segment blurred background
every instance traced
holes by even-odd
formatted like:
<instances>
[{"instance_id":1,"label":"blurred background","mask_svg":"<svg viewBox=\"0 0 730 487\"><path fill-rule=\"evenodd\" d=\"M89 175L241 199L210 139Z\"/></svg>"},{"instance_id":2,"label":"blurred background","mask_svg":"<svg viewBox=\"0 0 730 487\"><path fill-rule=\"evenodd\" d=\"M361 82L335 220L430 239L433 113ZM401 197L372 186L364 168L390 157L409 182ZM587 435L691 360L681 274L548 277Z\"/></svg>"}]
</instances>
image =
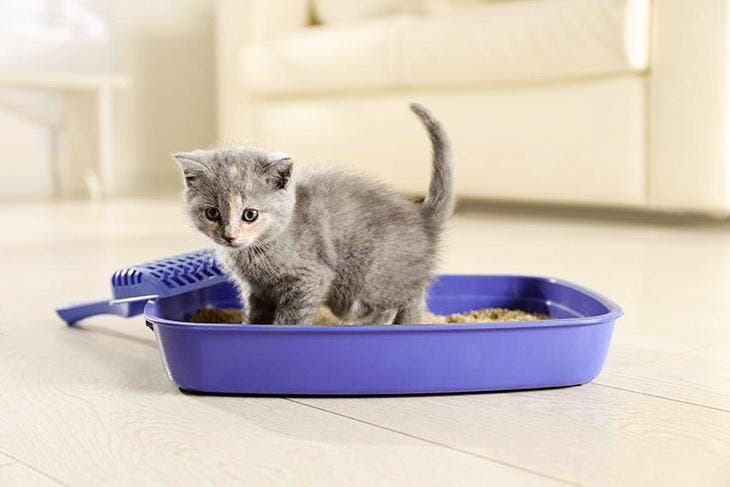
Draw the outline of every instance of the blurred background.
<instances>
[{"instance_id":1,"label":"blurred background","mask_svg":"<svg viewBox=\"0 0 730 487\"><path fill-rule=\"evenodd\" d=\"M249 141L287 151L302 164L325 163L352 167L378 176L406 194L421 194L427 186L429 145L406 106L411 100L426 104L442 119L453 139L459 172L456 186L462 199L696 213L725 217L729 208L728 119L727 7L720 1L688 2L677 0L335 0L183 0L179 1L53 0L0 0L0 117L0 143L3 153L0 201L169 197L180 189L180 179L169 153L229 142Z\"/></svg>"}]
</instances>

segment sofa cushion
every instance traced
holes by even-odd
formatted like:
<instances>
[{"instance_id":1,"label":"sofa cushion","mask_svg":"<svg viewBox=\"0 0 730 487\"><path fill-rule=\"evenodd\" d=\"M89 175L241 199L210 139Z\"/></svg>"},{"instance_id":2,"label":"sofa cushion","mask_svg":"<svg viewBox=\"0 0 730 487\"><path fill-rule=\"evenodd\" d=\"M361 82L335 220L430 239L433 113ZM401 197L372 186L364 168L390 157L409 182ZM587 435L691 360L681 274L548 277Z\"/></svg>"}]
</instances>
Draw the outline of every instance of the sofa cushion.
<instances>
[{"instance_id":1,"label":"sofa cushion","mask_svg":"<svg viewBox=\"0 0 730 487\"><path fill-rule=\"evenodd\" d=\"M418 16L406 15L385 17L369 21L309 28L283 36L271 42L247 47L242 56L244 82L251 91L264 94L343 90L365 90L470 85L495 85L578 78L641 71L647 67L648 37L648 0L523 0L491 3L469 9L459 9L448 15Z\"/></svg>"},{"instance_id":2,"label":"sofa cushion","mask_svg":"<svg viewBox=\"0 0 730 487\"><path fill-rule=\"evenodd\" d=\"M535 0L491 4L442 16L425 17L404 32L402 48L402 81L415 86L433 86L455 84L505 83L582 77L639 70L646 68L648 28L648 21L638 22L631 15L641 16L640 8L635 8L644 0ZM640 34L630 32L631 27L640 30Z\"/></svg>"},{"instance_id":3,"label":"sofa cushion","mask_svg":"<svg viewBox=\"0 0 730 487\"><path fill-rule=\"evenodd\" d=\"M422 6L422 0L357 0L353 1L333 0L314 0L313 4L313 8L316 21L323 24L329 24L346 22L361 21L370 18L393 14L420 13Z\"/></svg>"},{"instance_id":4,"label":"sofa cushion","mask_svg":"<svg viewBox=\"0 0 730 487\"><path fill-rule=\"evenodd\" d=\"M398 14L447 14L459 9L472 8L486 3L512 1L517 0L352 0L348 1L338 0L314 0L312 5L315 22L322 24L330 24L346 22L361 21L379 16Z\"/></svg>"},{"instance_id":5,"label":"sofa cushion","mask_svg":"<svg viewBox=\"0 0 730 487\"><path fill-rule=\"evenodd\" d=\"M421 13L435 15L441 15L451 13L455 11L477 7L489 3L512 1L520 1L518 0L422 0L421 7Z\"/></svg>"},{"instance_id":6,"label":"sofa cushion","mask_svg":"<svg viewBox=\"0 0 730 487\"><path fill-rule=\"evenodd\" d=\"M369 21L323 27L307 28L265 44L256 44L244 49L242 60L243 79L247 89L258 93L275 93L367 89L396 86L400 81L399 69L402 62L396 58L398 52L392 48L396 36L403 31L403 27L410 19L406 16L390 16Z\"/></svg>"}]
</instances>

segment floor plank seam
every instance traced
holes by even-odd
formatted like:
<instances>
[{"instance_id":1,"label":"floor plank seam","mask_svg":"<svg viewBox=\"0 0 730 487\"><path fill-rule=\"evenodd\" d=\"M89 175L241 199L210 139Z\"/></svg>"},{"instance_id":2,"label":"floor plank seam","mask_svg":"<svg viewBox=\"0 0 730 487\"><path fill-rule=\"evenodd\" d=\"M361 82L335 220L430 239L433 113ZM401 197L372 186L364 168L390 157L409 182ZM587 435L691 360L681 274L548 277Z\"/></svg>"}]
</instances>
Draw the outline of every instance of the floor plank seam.
<instances>
[{"instance_id":1,"label":"floor plank seam","mask_svg":"<svg viewBox=\"0 0 730 487\"><path fill-rule=\"evenodd\" d=\"M708 405L696 403L679 399L644 392L601 383L595 381L591 383L598 386L626 392L646 396L664 400L683 404L707 409L724 413L730 413L730 410Z\"/></svg>"},{"instance_id":2,"label":"floor plank seam","mask_svg":"<svg viewBox=\"0 0 730 487\"><path fill-rule=\"evenodd\" d=\"M508 467L517 469L535 475L568 485L579 487L583 487L582 484L577 483L535 470L490 457L482 455L432 440L414 435L364 420L308 404L292 398L283 398L289 401L307 407L330 414L353 421L400 435L436 446L442 447L456 452L492 462Z\"/></svg>"},{"instance_id":3,"label":"floor plank seam","mask_svg":"<svg viewBox=\"0 0 730 487\"><path fill-rule=\"evenodd\" d=\"M712 345L697 345L692 348L686 350L674 352L670 352L660 357L646 362L638 363L633 365L620 367L626 369L630 369L639 367L643 367L660 364L669 360L674 359L683 355L694 353L702 350L708 348L712 348Z\"/></svg>"},{"instance_id":4,"label":"floor plank seam","mask_svg":"<svg viewBox=\"0 0 730 487\"><path fill-rule=\"evenodd\" d=\"M4 450L0 450L0 453L8 457L15 462L8 464L0 466L0 468L7 466L11 466L17 464L19 464L52 481L56 483L65 487L71 487L71 484L68 484L55 477L40 470L34 466L18 458Z\"/></svg>"}]
</instances>

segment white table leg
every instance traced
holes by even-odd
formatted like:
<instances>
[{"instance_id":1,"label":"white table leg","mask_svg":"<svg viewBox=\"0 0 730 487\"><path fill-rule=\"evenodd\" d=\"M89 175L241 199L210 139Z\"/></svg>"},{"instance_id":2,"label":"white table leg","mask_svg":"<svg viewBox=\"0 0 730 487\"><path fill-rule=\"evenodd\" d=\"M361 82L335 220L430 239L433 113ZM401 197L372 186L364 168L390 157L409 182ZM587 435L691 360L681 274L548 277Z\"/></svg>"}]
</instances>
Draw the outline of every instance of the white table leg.
<instances>
[{"instance_id":1,"label":"white table leg","mask_svg":"<svg viewBox=\"0 0 730 487\"><path fill-rule=\"evenodd\" d=\"M113 170L113 149L112 144L113 138L112 113L112 100L113 94L111 89L107 87L102 87L97 92L97 139L98 161L98 182L100 183L98 195L91 194L92 197L102 198L108 194L110 182L110 178Z\"/></svg>"},{"instance_id":2,"label":"white table leg","mask_svg":"<svg viewBox=\"0 0 730 487\"><path fill-rule=\"evenodd\" d=\"M96 90L76 90L64 92L63 115L63 121L60 129L57 166L57 195L63 197L75 197L88 196L92 193L97 192L96 188L100 187L98 167L99 155L99 145L98 102Z\"/></svg>"}]
</instances>

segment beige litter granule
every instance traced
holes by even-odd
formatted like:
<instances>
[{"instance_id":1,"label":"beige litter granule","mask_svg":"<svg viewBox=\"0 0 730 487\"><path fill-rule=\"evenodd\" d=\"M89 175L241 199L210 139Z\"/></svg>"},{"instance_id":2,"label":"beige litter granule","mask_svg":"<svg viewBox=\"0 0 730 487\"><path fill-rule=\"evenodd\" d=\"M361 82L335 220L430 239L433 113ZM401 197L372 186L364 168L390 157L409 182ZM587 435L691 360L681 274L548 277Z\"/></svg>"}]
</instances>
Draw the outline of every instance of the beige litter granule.
<instances>
[{"instance_id":1,"label":"beige litter granule","mask_svg":"<svg viewBox=\"0 0 730 487\"><path fill-rule=\"evenodd\" d=\"M447 324L464 323L503 322L514 321L532 321L549 319L548 315L540 313L533 313L520 310L516 310L501 308L485 308L481 309L447 315L437 315L426 313L423 318L425 323L443 323Z\"/></svg>"},{"instance_id":2,"label":"beige litter granule","mask_svg":"<svg viewBox=\"0 0 730 487\"><path fill-rule=\"evenodd\" d=\"M487 308L443 316L429 313L424 314L422 323L427 324L482 323L486 322L531 321L549 319L549 316L541 313L532 313L520 310L513 310L501 308ZM203 308L194 312L188 321L195 323L214 323L237 324L244 322L244 316L240 309L230 308L213 309L209 308ZM340 324L338 319L326 308L321 308L315 320L315 324L322 325L335 325Z\"/></svg>"},{"instance_id":3,"label":"beige litter granule","mask_svg":"<svg viewBox=\"0 0 730 487\"><path fill-rule=\"evenodd\" d=\"M243 321L243 315L240 309L234 308L222 308L218 309L210 308L201 308L194 312L187 321L195 323L213 323L236 324L241 324Z\"/></svg>"}]
</instances>

